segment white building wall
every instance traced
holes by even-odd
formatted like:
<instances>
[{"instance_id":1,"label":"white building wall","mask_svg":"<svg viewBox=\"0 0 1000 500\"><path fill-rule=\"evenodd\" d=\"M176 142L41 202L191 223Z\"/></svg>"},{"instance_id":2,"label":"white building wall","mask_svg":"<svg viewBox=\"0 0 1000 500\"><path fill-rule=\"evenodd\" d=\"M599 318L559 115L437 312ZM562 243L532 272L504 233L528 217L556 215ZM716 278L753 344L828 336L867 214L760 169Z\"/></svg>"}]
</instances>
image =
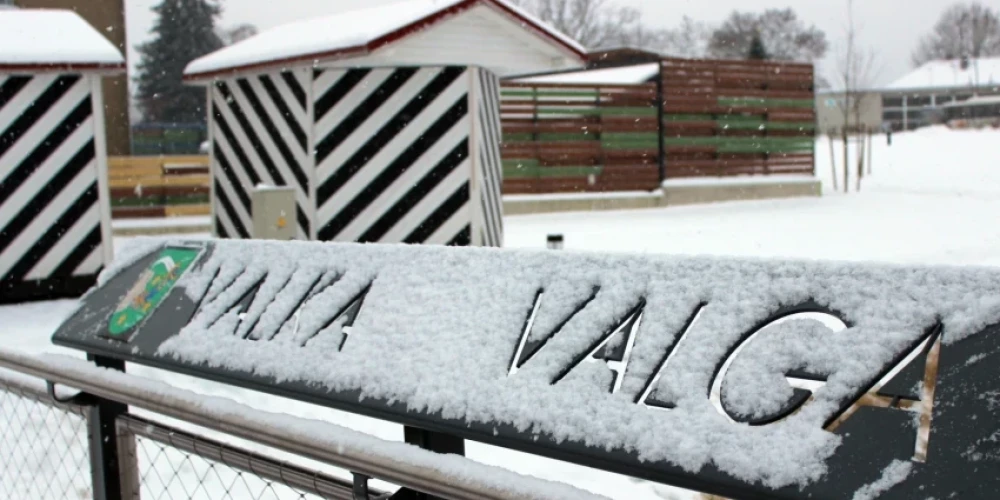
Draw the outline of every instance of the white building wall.
<instances>
[{"instance_id":1,"label":"white building wall","mask_svg":"<svg viewBox=\"0 0 1000 500\"><path fill-rule=\"evenodd\" d=\"M506 76L580 67L582 63L576 62L567 54L553 47L537 36L530 33L506 16L486 6L479 6L435 25L423 33L412 34L367 56L320 63L322 67L402 66L415 65L450 65L487 67L500 76Z\"/></svg>"}]
</instances>

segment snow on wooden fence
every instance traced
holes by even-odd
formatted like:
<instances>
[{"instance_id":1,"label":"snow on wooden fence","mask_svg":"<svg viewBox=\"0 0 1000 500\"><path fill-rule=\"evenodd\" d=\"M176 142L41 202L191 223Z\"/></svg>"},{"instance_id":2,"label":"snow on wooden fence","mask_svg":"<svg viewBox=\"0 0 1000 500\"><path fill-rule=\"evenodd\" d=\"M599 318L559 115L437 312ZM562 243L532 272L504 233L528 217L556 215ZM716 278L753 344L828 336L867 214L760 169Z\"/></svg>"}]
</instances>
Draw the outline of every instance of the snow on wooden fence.
<instances>
[{"instance_id":1,"label":"snow on wooden fence","mask_svg":"<svg viewBox=\"0 0 1000 500\"><path fill-rule=\"evenodd\" d=\"M613 85L558 83L505 83L502 89L504 191L508 193L639 190L654 190L664 178L716 176L788 174L811 174L813 170L813 139L815 124L812 65L762 62L666 59L661 62L660 83Z\"/></svg>"},{"instance_id":2,"label":"snow on wooden fence","mask_svg":"<svg viewBox=\"0 0 1000 500\"><path fill-rule=\"evenodd\" d=\"M995 466L1000 458L1000 428L994 415L1000 400L1000 272L994 269L890 266L811 262L634 256L422 246L249 241L168 241L143 238L126 247L78 312L56 332L53 342L101 357L144 364L396 422L437 436L415 442L426 444L451 440L447 452L462 453L462 439L470 439L733 498L854 498L990 497L1000 486Z\"/></svg>"}]
</instances>

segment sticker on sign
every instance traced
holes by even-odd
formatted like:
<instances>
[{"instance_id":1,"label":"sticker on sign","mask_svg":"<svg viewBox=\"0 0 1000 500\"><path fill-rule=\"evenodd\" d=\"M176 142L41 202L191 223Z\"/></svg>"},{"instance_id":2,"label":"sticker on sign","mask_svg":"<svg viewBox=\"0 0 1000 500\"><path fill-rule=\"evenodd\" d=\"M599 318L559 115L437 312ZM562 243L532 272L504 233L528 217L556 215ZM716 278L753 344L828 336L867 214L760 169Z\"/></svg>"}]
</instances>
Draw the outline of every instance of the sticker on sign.
<instances>
[{"instance_id":1,"label":"sticker on sign","mask_svg":"<svg viewBox=\"0 0 1000 500\"><path fill-rule=\"evenodd\" d=\"M181 278L197 259L201 253L201 248L169 247L161 250L155 261L146 268L125 295L119 301L115 310L108 321L107 334L112 338L128 341L131 332L141 323L152 314Z\"/></svg>"}]
</instances>

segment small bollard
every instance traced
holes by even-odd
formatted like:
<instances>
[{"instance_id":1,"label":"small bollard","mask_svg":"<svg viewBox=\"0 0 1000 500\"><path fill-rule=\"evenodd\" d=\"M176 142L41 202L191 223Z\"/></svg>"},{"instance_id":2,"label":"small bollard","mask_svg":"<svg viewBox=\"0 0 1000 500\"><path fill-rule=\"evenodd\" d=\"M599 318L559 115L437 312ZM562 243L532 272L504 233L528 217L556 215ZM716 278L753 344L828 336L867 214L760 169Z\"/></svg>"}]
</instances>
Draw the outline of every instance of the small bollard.
<instances>
[{"instance_id":1,"label":"small bollard","mask_svg":"<svg viewBox=\"0 0 1000 500\"><path fill-rule=\"evenodd\" d=\"M564 239L562 234L549 234L547 237L547 245L548 249L559 250L563 248Z\"/></svg>"}]
</instances>

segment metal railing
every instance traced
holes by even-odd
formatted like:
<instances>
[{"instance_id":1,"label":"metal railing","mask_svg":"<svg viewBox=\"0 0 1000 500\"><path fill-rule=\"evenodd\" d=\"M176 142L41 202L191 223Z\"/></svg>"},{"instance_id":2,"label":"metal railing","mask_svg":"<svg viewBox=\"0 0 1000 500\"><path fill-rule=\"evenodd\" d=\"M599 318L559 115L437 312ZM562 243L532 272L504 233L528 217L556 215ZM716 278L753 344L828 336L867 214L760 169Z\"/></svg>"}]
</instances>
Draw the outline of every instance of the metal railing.
<instances>
[{"instance_id":1,"label":"metal railing","mask_svg":"<svg viewBox=\"0 0 1000 500\"><path fill-rule=\"evenodd\" d=\"M194 498L217 499L316 499L385 500L391 495L368 487L369 478L401 486L406 493L418 492L423 495L391 498L440 498L459 500L508 500L537 497L509 485L521 487L550 482L522 476L450 474L428 462L400 456L399 449L361 446L349 439L340 444L335 437L312 438L275 424L266 413L231 412L222 417L205 405L199 396L179 390L152 392L140 384L131 384L94 375L101 372L61 366L35 357L0 351L0 367L36 379L33 385L0 378L0 448L6 456L10 450L37 450L0 467L0 494L5 498L60 499L175 499ZM187 432L128 412L126 407L134 407L271 449L349 471L354 481L348 481L223 442ZM81 390L81 394L67 399L58 397L55 384ZM126 410L112 415L113 429L103 428L109 405ZM108 451L100 447L113 441L118 461L109 466Z\"/></svg>"},{"instance_id":2,"label":"metal railing","mask_svg":"<svg viewBox=\"0 0 1000 500\"><path fill-rule=\"evenodd\" d=\"M353 500L353 483L270 458L264 455L204 437L133 415L118 418L117 427L119 435L135 441L134 454L125 460L138 466L138 479L129 494L129 498L200 498L223 499L265 498L282 499L328 499ZM373 499L385 494L374 491Z\"/></svg>"},{"instance_id":3,"label":"metal railing","mask_svg":"<svg viewBox=\"0 0 1000 500\"><path fill-rule=\"evenodd\" d=\"M127 452L120 455L124 499L323 499L354 500L353 483L235 446L194 434L138 416L127 414L117 418L116 427L120 447ZM62 499L93 499L92 468L88 446L88 416L93 400L77 397L61 401L52 394L30 384L0 378L0 449L4 450L5 461L0 468L0 498ZM367 497L374 500L387 497L385 493L372 489Z\"/></svg>"}]
</instances>

